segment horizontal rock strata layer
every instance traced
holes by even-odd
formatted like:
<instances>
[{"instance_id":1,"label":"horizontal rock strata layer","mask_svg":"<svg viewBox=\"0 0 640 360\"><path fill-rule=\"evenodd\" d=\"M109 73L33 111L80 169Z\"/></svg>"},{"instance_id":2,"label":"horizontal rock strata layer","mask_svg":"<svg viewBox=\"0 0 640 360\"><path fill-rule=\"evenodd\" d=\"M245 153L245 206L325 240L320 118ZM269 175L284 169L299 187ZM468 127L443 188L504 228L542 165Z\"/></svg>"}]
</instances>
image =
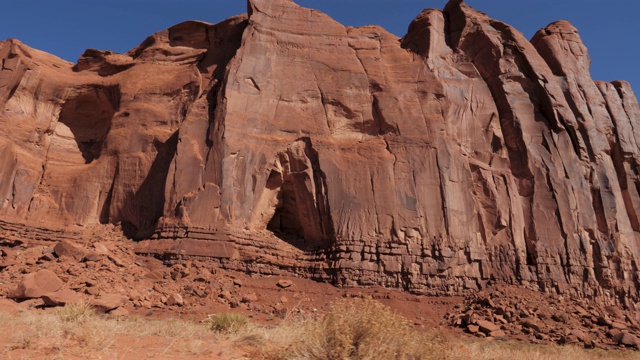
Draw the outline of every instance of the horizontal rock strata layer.
<instances>
[{"instance_id":1,"label":"horizontal rock strata layer","mask_svg":"<svg viewBox=\"0 0 640 360\"><path fill-rule=\"evenodd\" d=\"M248 12L215 25L190 21L157 33L126 54L88 49L74 65L10 39L0 43L0 218L10 224L82 228L97 224L120 224L126 235L139 241L137 252L167 257L209 257L238 270L261 272L291 271L343 285L381 284L429 294L458 294L483 288L491 281L528 286L545 291L636 306L640 281L640 185L639 174L640 109L628 82L594 82L589 75L590 58L575 28L564 20L541 29L530 41L510 26L454 0L443 11L427 9L417 16L401 40L378 26L344 27L320 12L300 7L289 0L250 0Z\"/></svg>"}]
</instances>

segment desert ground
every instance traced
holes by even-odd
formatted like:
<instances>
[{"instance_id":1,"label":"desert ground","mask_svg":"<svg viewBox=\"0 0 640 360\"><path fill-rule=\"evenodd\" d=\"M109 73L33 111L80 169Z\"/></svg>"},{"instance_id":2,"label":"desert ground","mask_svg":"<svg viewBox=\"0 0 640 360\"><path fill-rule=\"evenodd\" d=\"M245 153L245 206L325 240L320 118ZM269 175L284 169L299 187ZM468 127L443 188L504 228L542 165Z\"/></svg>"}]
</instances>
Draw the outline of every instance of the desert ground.
<instances>
[{"instance_id":1,"label":"desert ground","mask_svg":"<svg viewBox=\"0 0 640 360\"><path fill-rule=\"evenodd\" d=\"M638 326L635 318L615 307L605 307L519 287L496 284L467 297L425 296L383 287L340 287L295 276L271 276L224 270L223 264L202 260L173 260L169 262L133 253L134 241L125 238L113 225L92 228L85 242L61 241L57 243L5 241L0 248L3 254L0 275L0 322L4 330L0 335L0 355L7 359L362 359L468 359L586 359L637 358L637 342L624 343L622 333L635 342ZM37 281L39 274L50 274L58 280Z\"/></svg>"}]
</instances>

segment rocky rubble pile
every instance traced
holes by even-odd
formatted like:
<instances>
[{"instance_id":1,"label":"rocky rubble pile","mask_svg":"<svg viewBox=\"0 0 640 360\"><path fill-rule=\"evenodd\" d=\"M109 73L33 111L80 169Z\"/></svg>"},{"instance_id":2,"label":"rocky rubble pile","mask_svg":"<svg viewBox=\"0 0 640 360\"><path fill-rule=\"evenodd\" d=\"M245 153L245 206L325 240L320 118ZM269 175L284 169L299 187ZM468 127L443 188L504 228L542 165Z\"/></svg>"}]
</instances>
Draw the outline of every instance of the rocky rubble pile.
<instances>
[{"instance_id":1,"label":"rocky rubble pile","mask_svg":"<svg viewBox=\"0 0 640 360\"><path fill-rule=\"evenodd\" d=\"M561 296L543 294L539 292L508 286L494 286L468 297L462 305L457 305L454 312L446 315L449 324L462 329L467 333L481 338L492 337L507 337L536 343L551 344L551 343L580 345L586 348L601 348L606 349L619 348L638 349L640 345L640 317L634 313L614 306L606 307L586 300L574 301Z\"/></svg>"},{"instance_id":2,"label":"rocky rubble pile","mask_svg":"<svg viewBox=\"0 0 640 360\"><path fill-rule=\"evenodd\" d=\"M164 264L156 259L136 256L133 252L132 243L119 237L118 232L114 230L82 243L64 240L51 245L35 245L27 243L12 247L0 246L0 298L6 297L17 301L25 308L37 308L61 306L71 303L86 302L101 312L119 316L126 315L131 311L146 312L166 309L201 308L204 313L229 308L263 313L272 316L285 314L288 300L284 294L275 300L261 302L255 291L242 288L242 281L229 272L220 271L216 264L197 261L172 261ZM274 279L270 285L276 291L294 286L290 280ZM293 292L292 299L300 295Z\"/></svg>"},{"instance_id":3,"label":"rocky rubble pile","mask_svg":"<svg viewBox=\"0 0 640 360\"><path fill-rule=\"evenodd\" d=\"M314 312L321 308L319 298L325 295L327 304L339 296L349 296L349 289L315 290L317 294L309 293L309 284L302 285L302 279L270 277L255 277L220 269L218 263L189 259L160 260L136 255L133 251L133 243L122 238L115 227L107 227L100 233L85 237L85 242L64 240L53 243L24 242L0 246L0 311L20 309L47 309L80 302L91 304L96 310L113 316L142 315L157 315L161 317L189 317L202 320L209 314L232 310L250 314L258 320L272 320L285 317L293 312ZM635 312L591 302L516 287L495 284L463 300L458 299L438 315L434 312L434 319L449 311L445 316L447 324L467 333L482 338L503 338L547 344L572 344L589 348L620 349L639 349L640 319ZM362 297L369 296L410 310L404 312L406 316L421 320L419 313L426 307L435 311L428 297L398 298L390 292L373 289L355 288L350 290ZM444 302L444 298L431 298Z\"/></svg>"}]
</instances>

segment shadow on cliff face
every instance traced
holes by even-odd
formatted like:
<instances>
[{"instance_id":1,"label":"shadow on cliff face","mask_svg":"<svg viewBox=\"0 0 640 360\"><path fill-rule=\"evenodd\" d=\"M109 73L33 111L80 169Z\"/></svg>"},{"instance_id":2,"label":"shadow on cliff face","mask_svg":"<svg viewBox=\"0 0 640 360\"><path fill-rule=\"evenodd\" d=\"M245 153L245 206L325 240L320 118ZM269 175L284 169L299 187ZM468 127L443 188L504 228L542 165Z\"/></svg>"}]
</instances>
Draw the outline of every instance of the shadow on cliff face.
<instances>
[{"instance_id":1,"label":"shadow on cliff face","mask_svg":"<svg viewBox=\"0 0 640 360\"><path fill-rule=\"evenodd\" d=\"M157 154L145 179L134 196L130 197L124 205L124 209L131 209L132 214L127 221L123 221L122 226L125 236L137 240L148 238L154 231L158 220L163 214L165 199L165 186L170 166L176 153L179 136L179 131L176 131L171 137L164 142L154 141Z\"/></svg>"},{"instance_id":2,"label":"shadow on cliff face","mask_svg":"<svg viewBox=\"0 0 640 360\"><path fill-rule=\"evenodd\" d=\"M119 177L120 165L116 163L112 186L102 207L98 221L103 224L117 222L121 223L125 236L135 239L143 238L152 234L158 219L162 216L165 195L164 188L168 170L176 150L178 135L177 130L166 142L154 141L156 156L144 180L135 193L128 195L122 205L120 214L114 216L111 208L113 202L114 188ZM63 104L59 118L59 122L67 127L77 145L77 149L84 160L85 164L90 164L101 157L105 143L111 129L114 114L119 110L121 94L118 86L95 86L74 89L74 94Z\"/></svg>"},{"instance_id":3,"label":"shadow on cliff face","mask_svg":"<svg viewBox=\"0 0 640 360\"><path fill-rule=\"evenodd\" d=\"M156 141L153 144L157 152L156 156L144 180L136 192L125 199L119 221L112 218L110 212L113 194L113 187L109 192L101 213L100 220L101 224L120 222L123 233L128 239L139 240L150 237L155 229L158 220L163 214L163 208L165 200L165 184L171 164L175 155L180 131L176 131L171 137L164 142ZM118 177L119 168L115 169L114 179Z\"/></svg>"},{"instance_id":4,"label":"shadow on cliff face","mask_svg":"<svg viewBox=\"0 0 640 360\"><path fill-rule=\"evenodd\" d=\"M320 168L318 152L312 147L310 138L300 138L277 155L272 169L266 182L262 200L258 207L263 216L261 220L262 226L284 241L304 251L315 251L329 247L334 235L334 231L327 194L326 176Z\"/></svg>"},{"instance_id":5,"label":"shadow on cliff face","mask_svg":"<svg viewBox=\"0 0 640 360\"><path fill-rule=\"evenodd\" d=\"M100 157L104 142L111 127L112 119L119 106L121 94L120 89L116 86L93 86L84 89L80 89L75 97L72 97L63 104L59 118L59 122L67 126L70 130L85 162L88 164Z\"/></svg>"}]
</instances>

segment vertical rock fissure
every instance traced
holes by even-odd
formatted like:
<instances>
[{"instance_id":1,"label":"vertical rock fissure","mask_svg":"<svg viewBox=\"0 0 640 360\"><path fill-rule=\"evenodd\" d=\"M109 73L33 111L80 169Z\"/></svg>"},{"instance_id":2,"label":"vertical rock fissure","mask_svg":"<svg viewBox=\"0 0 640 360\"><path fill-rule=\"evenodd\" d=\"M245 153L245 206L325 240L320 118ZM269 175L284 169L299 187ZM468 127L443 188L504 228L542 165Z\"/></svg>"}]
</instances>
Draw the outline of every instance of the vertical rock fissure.
<instances>
[{"instance_id":1,"label":"vertical rock fissure","mask_svg":"<svg viewBox=\"0 0 640 360\"><path fill-rule=\"evenodd\" d=\"M104 202L101 211L99 215L99 222L102 224L108 224L110 221L110 210L113 198L114 188L115 188L116 180L119 174L119 167L120 169L119 163L116 163L114 174L112 178L111 184Z\"/></svg>"},{"instance_id":2,"label":"vertical rock fissure","mask_svg":"<svg viewBox=\"0 0 640 360\"><path fill-rule=\"evenodd\" d=\"M438 175L439 182L439 186L441 201L441 207L446 235L449 237L450 235L449 222L447 210L446 194L444 182L445 182L443 170L441 166L439 156L436 156L436 168L438 169L439 177Z\"/></svg>"},{"instance_id":3,"label":"vertical rock fissure","mask_svg":"<svg viewBox=\"0 0 640 360\"><path fill-rule=\"evenodd\" d=\"M207 149L204 158L203 183L212 182L221 188L223 180L223 172L221 164L223 160L225 149L226 111L227 95L226 97L227 86L233 67L239 65L242 61L242 57L237 55L242 47L243 40L250 28L248 19L244 18L233 23L237 20L230 19L215 26L223 27L219 32L220 37L226 35L229 39L228 43L221 38L212 39L207 31L207 40L209 44L209 49L198 65L199 72L204 73L208 62L215 64L215 68L210 77L209 90L205 91L208 103L208 123L205 144ZM223 45L226 47L219 49L215 47ZM207 57L211 53L211 60ZM248 5L249 10L252 7Z\"/></svg>"},{"instance_id":4,"label":"vertical rock fissure","mask_svg":"<svg viewBox=\"0 0 640 360\"><path fill-rule=\"evenodd\" d=\"M515 265L514 274L518 279L522 279L524 268L527 264L526 263L526 254L527 250L525 244L525 260L520 255L520 247L517 241L517 235L514 230L516 225L514 218L514 204L510 202L509 207L509 222L507 228L511 236L510 235L511 244L514 250L515 256ZM512 194L511 187L508 185L509 181L506 174L501 175L501 176L504 183L508 198L511 198L518 194Z\"/></svg>"}]
</instances>

